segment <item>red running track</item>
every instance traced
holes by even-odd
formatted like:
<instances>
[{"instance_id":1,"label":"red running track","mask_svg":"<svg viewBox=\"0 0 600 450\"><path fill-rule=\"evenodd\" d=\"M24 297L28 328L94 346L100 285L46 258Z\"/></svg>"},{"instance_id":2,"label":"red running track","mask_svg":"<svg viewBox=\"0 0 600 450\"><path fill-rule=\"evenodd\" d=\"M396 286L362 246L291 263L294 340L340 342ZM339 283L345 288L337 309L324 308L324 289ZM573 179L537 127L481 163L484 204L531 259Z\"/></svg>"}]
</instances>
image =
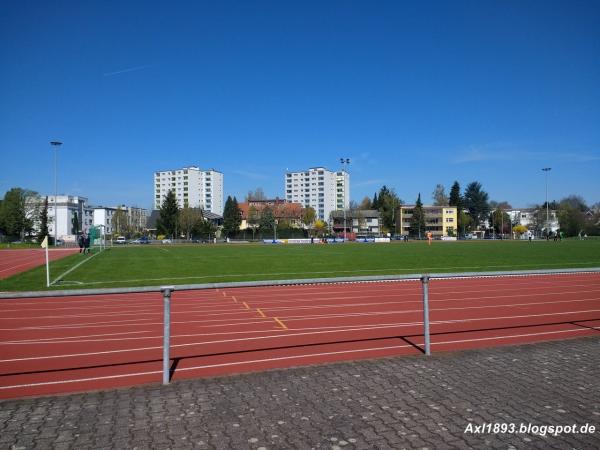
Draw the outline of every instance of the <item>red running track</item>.
<instances>
[{"instance_id":1,"label":"red running track","mask_svg":"<svg viewBox=\"0 0 600 450\"><path fill-rule=\"evenodd\" d=\"M355 283L198 291L175 291L172 298L171 349L173 380L366 358L422 354L422 293L420 281ZM0 302L0 398L6 398L91 390L160 382L162 378L162 297L158 294L145 294L11 300ZM430 308L432 353L596 335L600 332L600 274L589 274L436 280L430 282Z\"/></svg>"},{"instance_id":2,"label":"red running track","mask_svg":"<svg viewBox=\"0 0 600 450\"><path fill-rule=\"evenodd\" d=\"M45 264L45 249L10 249L0 251L0 280ZM78 251L76 248L66 248L64 249L49 249L49 258L51 261L65 257Z\"/></svg>"}]
</instances>

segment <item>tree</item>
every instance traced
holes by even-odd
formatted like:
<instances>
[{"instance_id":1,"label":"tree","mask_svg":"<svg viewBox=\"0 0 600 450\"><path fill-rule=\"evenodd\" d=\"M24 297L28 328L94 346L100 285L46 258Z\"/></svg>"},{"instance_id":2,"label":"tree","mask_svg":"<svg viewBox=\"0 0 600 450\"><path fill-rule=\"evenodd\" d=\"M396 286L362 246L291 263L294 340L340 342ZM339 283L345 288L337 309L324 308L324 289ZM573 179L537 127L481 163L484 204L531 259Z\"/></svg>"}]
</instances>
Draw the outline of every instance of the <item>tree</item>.
<instances>
[{"instance_id":1,"label":"tree","mask_svg":"<svg viewBox=\"0 0 600 450\"><path fill-rule=\"evenodd\" d=\"M275 222L275 218L271 207L267 206L262 210L259 226L262 232L263 233L267 232L268 233L273 230Z\"/></svg>"},{"instance_id":2,"label":"tree","mask_svg":"<svg viewBox=\"0 0 600 450\"><path fill-rule=\"evenodd\" d=\"M450 191L448 205L453 206L457 208L457 226L460 233L465 234L467 227L470 225L471 221L468 215L464 214L463 210L464 206L463 198L460 192L460 184L456 180L452 186Z\"/></svg>"},{"instance_id":3,"label":"tree","mask_svg":"<svg viewBox=\"0 0 600 450\"><path fill-rule=\"evenodd\" d=\"M179 208L175 194L172 190L169 190L167 194L166 194L159 210L159 217L157 221L157 228L159 232L174 239L177 235L177 231L179 212Z\"/></svg>"},{"instance_id":4,"label":"tree","mask_svg":"<svg viewBox=\"0 0 600 450\"><path fill-rule=\"evenodd\" d=\"M359 205L359 209L365 210L369 210L372 209L372 205L371 200L369 197L365 196Z\"/></svg>"},{"instance_id":5,"label":"tree","mask_svg":"<svg viewBox=\"0 0 600 450\"><path fill-rule=\"evenodd\" d=\"M395 222L397 217L396 212L397 208L402 205L402 200L397 195L393 189L390 189L385 185L380 189L379 194L375 194L372 205L372 209L376 209L380 212L382 221L382 231L389 232L395 230Z\"/></svg>"},{"instance_id":6,"label":"tree","mask_svg":"<svg viewBox=\"0 0 600 450\"><path fill-rule=\"evenodd\" d=\"M513 232L519 237L528 231L527 227L523 226L525 225L518 224L520 225L515 225L513 228Z\"/></svg>"},{"instance_id":7,"label":"tree","mask_svg":"<svg viewBox=\"0 0 600 450\"><path fill-rule=\"evenodd\" d=\"M419 193L412 215L409 228L409 232L414 236L422 237L422 231L424 231L426 226L425 219L421 197L420 193Z\"/></svg>"},{"instance_id":8,"label":"tree","mask_svg":"<svg viewBox=\"0 0 600 450\"><path fill-rule=\"evenodd\" d=\"M498 201L493 200L489 202L490 211L491 210L499 209L506 210L511 210L512 208L511 204L510 203L506 201L502 201L498 202Z\"/></svg>"},{"instance_id":9,"label":"tree","mask_svg":"<svg viewBox=\"0 0 600 450\"><path fill-rule=\"evenodd\" d=\"M473 220L475 227L479 227L490 210L488 202L488 194L482 190L482 185L478 182L472 182L466 188L464 196L464 206L469 212L469 214Z\"/></svg>"},{"instance_id":10,"label":"tree","mask_svg":"<svg viewBox=\"0 0 600 450\"><path fill-rule=\"evenodd\" d=\"M35 212L35 208L38 202L30 199L37 199L37 193L26 189L18 188L11 188L5 195L0 208L0 232L11 237L18 237L22 238L33 230L33 223L36 216Z\"/></svg>"},{"instance_id":11,"label":"tree","mask_svg":"<svg viewBox=\"0 0 600 450\"><path fill-rule=\"evenodd\" d=\"M585 203L579 201L575 196L571 196L559 201L558 218L560 229L563 232L568 236L575 236L585 230L587 223L585 214L582 208Z\"/></svg>"},{"instance_id":12,"label":"tree","mask_svg":"<svg viewBox=\"0 0 600 450\"><path fill-rule=\"evenodd\" d=\"M498 207L490 215L490 223L495 232L502 235L510 233L511 226L511 222L510 217L503 209Z\"/></svg>"},{"instance_id":13,"label":"tree","mask_svg":"<svg viewBox=\"0 0 600 450\"><path fill-rule=\"evenodd\" d=\"M48 197L46 196L44 200L43 206L40 212L39 216L40 230L37 239L40 244L45 238L45 237L49 235L48 224Z\"/></svg>"},{"instance_id":14,"label":"tree","mask_svg":"<svg viewBox=\"0 0 600 450\"><path fill-rule=\"evenodd\" d=\"M450 191L449 198L449 206L454 206L460 208L462 208L462 197L460 193L460 186L458 182L459 181L455 181L452 186Z\"/></svg>"},{"instance_id":15,"label":"tree","mask_svg":"<svg viewBox=\"0 0 600 450\"><path fill-rule=\"evenodd\" d=\"M432 194L432 198L434 201L433 205L438 206L448 206L449 204L449 199L447 195L445 193L445 189L443 185L441 184L437 184Z\"/></svg>"},{"instance_id":16,"label":"tree","mask_svg":"<svg viewBox=\"0 0 600 450\"><path fill-rule=\"evenodd\" d=\"M257 187L254 191L249 191L247 195L245 200L246 202L253 201L259 201L266 200L267 198L262 188L261 187Z\"/></svg>"},{"instance_id":17,"label":"tree","mask_svg":"<svg viewBox=\"0 0 600 450\"><path fill-rule=\"evenodd\" d=\"M314 228L315 232L318 237L323 237L327 229L327 225L323 220L317 219L314 224Z\"/></svg>"},{"instance_id":18,"label":"tree","mask_svg":"<svg viewBox=\"0 0 600 450\"><path fill-rule=\"evenodd\" d=\"M188 241L193 236L194 232L200 225L203 220L203 216L201 208L190 208L186 206L180 210L178 219L179 227L180 232L183 233Z\"/></svg>"},{"instance_id":19,"label":"tree","mask_svg":"<svg viewBox=\"0 0 600 450\"><path fill-rule=\"evenodd\" d=\"M211 221L207 220L202 220L196 224L192 231L193 236L197 236L203 239L209 240L216 235L217 228Z\"/></svg>"},{"instance_id":20,"label":"tree","mask_svg":"<svg viewBox=\"0 0 600 450\"><path fill-rule=\"evenodd\" d=\"M251 205L248 209L248 214L247 221L248 227L252 229L253 236L253 240L254 238L255 232L259 225L260 215L258 211L255 206Z\"/></svg>"},{"instance_id":21,"label":"tree","mask_svg":"<svg viewBox=\"0 0 600 450\"><path fill-rule=\"evenodd\" d=\"M241 223L241 212L238 205L237 198L229 196L228 197L225 203L223 215L223 235L228 238L234 236L239 230Z\"/></svg>"},{"instance_id":22,"label":"tree","mask_svg":"<svg viewBox=\"0 0 600 450\"><path fill-rule=\"evenodd\" d=\"M118 235L122 235L126 234L127 230L127 215L125 211L120 207L118 207L112 217L111 223L114 234Z\"/></svg>"},{"instance_id":23,"label":"tree","mask_svg":"<svg viewBox=\"0 0 600 450\"><path fill-rule=\"evenodd\" d=\"M312 227L315 221L316 215L316 211L311 207L306 207L303 212L302 219L303 224L304 224L309 231L309 235Z\"/></svg>"},{"instance_id":24,"label":"tree","mask_svg":"<svg viewBox=\"0 0 600 450\"><path fill-rule=\"evenodd\" d=\"M377 193L375 193L373 199L371 203L373 209L378 210L379 208L379 201L377 195Z\"/></svg>"}]
</instances>

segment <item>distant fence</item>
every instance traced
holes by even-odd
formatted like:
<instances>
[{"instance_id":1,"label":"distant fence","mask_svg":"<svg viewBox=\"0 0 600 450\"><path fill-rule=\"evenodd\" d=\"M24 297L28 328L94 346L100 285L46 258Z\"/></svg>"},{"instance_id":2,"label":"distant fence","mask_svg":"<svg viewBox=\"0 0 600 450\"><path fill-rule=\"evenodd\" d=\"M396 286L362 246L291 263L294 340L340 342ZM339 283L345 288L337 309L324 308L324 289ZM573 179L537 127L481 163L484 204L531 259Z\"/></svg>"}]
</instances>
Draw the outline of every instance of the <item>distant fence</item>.
<instances>
[{"instance_id":1,"label":"distant fence","mask_svg":"<svg viewBox=\"0 0 600 450\"><path fill-rule=\"evenodd\" d=\"M10 292L0 292L0 300L17 300L27 298L44 298L78 296L107 295L116 294L160 292L163 297L163 384L169 384L170 366L170 303L174 291L202 290L232 288L282 286L290 286L339 283L373 282L384 281L422 281L424 351L427 356L431 354L430 344L429 317L429 282L434 279L484 278L497 277L589 273L600 273L600 268L587 268L585 269L568 269L509 271L478 272L423 274L371 276L297 279L289 280L274 280L196 284L143 287L92 289L82 289L47 291Z\"/></svg>"}]
</instances>

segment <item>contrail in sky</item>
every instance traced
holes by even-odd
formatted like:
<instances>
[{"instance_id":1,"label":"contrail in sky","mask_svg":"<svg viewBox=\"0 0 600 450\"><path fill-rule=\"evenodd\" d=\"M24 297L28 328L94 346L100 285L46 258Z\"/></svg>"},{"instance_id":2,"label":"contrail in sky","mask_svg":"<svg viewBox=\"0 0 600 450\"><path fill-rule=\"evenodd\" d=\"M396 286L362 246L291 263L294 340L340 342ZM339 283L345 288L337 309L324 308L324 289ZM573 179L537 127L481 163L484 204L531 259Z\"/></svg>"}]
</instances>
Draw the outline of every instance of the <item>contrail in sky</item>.
<instances>
[{"instance_id":1,"label":"contrail in sky","mask_svg":"<svg viewBox=\"0 0 600 450\"><path fill-rule=\"evenodd\" d=\"M144 69L151 67L151 65L144 65L142 66L138 66L121 70L112 72L104 73L103 76L106 77L112 76L125 73L136 71Z\"/></svg>"}]
</instances>

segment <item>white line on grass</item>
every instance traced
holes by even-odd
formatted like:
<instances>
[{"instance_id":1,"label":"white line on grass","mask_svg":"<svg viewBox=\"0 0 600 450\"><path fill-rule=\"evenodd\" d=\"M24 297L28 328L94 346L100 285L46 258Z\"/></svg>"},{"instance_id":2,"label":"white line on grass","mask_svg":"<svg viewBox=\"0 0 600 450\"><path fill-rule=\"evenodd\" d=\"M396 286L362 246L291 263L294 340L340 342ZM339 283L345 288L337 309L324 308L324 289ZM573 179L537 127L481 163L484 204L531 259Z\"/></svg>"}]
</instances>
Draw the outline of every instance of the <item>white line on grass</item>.
<instances>
[{"instance_id":1,"label":"white line on grass","mask_svg":"<svg viewBox=\"0 0 600 450\"><path fill-rule=\"evenodd\" d=\"M332 275L336 274L369 273L377 273L392 272L397 274L404 273L413 273L416 271L424 273L429 272L438 272L462 270L469 269L486 271L490 269L515 269L519 267L529 268L534 267L538 268L543 267L564 267L566 263L546 263L544 264L522 264L500 265L478 266L427 267L418 269L412 268L398 268L364 269L321 271L288 272L266 273L223 274L216 275L192 276L179 277L175 276L155 278L134 279L124 280L108 280L84 282L85 285L133 283L172 280L216 279L242 277L263 277L299 275L312 275L325 274ZM587 262L570 262L569 264L573 266L583 266L600 265L600 261L589 261Z\"/></svg>"},{"instance_id":2,"label":"white line on grass","mask_svg":"<svg viewBox=\"0 0 600 450\"><path fill-rule=\"evenodd\" d=\"M89 261L93 258L103 252L101 251L97 253L95 253L82 261L59 276L53 281L52 281L51 285L53 285L59 281L67 275L75 270L82 265Z\"/></svg>"}]
</instances>

